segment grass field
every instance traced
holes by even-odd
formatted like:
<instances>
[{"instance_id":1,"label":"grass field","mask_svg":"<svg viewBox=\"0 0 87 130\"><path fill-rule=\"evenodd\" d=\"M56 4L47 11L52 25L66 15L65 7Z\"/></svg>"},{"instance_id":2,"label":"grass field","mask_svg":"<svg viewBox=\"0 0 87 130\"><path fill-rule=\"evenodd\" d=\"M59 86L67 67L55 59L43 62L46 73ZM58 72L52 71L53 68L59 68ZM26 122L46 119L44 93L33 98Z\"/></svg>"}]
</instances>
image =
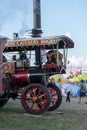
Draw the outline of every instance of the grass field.
<instances>
[{"instance_id":1,"label":"grass field","mask_svg":"<svg viewBox=\"0 0 87 130\"><path fill-rule=\"evenodd\" d=\"M10 99L6 105L2 108L0 108L0 130L87 130L87 104L85 104L84 99L81 104L78 104L78 99L76 98L71 98L71 102L70 104L66 104L65 102L65 98L64 97L61 105L56 111L50 112L45 112L44 114L40 115L31 115L25 112L25 111L21 105L20 100L12 100Z\"/></svg>"}]
</instances>

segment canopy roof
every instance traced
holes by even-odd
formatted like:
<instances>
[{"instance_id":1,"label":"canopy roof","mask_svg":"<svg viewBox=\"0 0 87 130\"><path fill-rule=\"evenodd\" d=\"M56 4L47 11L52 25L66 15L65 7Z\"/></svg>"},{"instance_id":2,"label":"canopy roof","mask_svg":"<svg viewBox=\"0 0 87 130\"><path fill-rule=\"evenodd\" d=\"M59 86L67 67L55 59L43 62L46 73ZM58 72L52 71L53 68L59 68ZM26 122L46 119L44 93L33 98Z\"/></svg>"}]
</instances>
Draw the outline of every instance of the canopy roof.
<instances>
[{"instance_id":1,"label":"canopy roof","mask_svg":"<svg viewBox=\"0 0 87 130\"><path fill-rule=\"evenodd\" d=\"M52 49L54 46L55 50L57 48L57 44L59 49L63 49L65 44L66 49L67 48L73 48L74 47L74 43L69 37L63 36L52 36L54 37L50 36L52 37L39 37L35 38L37 37L33 38L34 37L30 38L18 38L14 40L7 40L7 43L5 45L5 51L9 51L10 49L10 52L12 48L14 50L12 51L16 51L21 47L22 48L27 47L28 50L32 50L30 49L34 50L36 46L37 47L42 45L45 46L46 49Z\"/></svg>"}]
</instances>

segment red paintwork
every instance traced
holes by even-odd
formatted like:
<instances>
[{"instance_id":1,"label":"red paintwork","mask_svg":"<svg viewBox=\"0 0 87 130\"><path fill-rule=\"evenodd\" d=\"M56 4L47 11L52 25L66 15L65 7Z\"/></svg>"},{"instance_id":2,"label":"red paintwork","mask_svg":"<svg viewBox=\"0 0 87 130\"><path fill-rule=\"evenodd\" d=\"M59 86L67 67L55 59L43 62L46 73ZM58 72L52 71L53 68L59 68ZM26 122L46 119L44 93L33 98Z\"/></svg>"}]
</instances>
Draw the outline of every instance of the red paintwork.
<instances>
[{"instance_id":1,"label":"red paintwork","mask_svg":"<svg viewBox=\"0 0 87 130\"><path fill-rule=\"evenodd\" d=\"M54 69L58 71L58 65L54 63L49 63L51 64L48 63L44 65L42 69L44 70L42 71L46 71L50 69Z\"/></svg>"},{"instance_id":2,"label":"red paintwork","mask_svg":"<svg viewBox=\"0 0 87 130\"><path fill-rule=\"evenodd\" d=\"M51 64L48 63L44 65L43 66L42 68L43 72L49 71L47 70L55 69L55 72L59 72L61 74L65 74L66 72L66 71L65 67L61 66L58 66L58 65L54 63L49 63Z\"/></svg>"},{"instance_id":3,"label":"red paintwork","mask_svg":"<svg viewBox=\"0 0 87 130\"><path fill-rule=\"evenodd\" d=\"M21 82L30 80L28 79L29 77L29 72L30 71L26 70L21 71L23 70L16 72L15 75L16 81Z\"/></svg>"},{"instance_id":4,"label":"red paintwork","mask_svg":"<svg viewBox=\"0 0 87 130\"><path fill-rule=\"evenodd\" d=\"M8 72L7 74L6 72L6 77L9 79L10 91L13 92L17 91L20 87L25 87L23 86L24 84L22 83L26 81L29 82L28 75L29 77L28 70L22 70L20 71L15 72L15 74L12 74Z\"/></svg>"}]
</instances>

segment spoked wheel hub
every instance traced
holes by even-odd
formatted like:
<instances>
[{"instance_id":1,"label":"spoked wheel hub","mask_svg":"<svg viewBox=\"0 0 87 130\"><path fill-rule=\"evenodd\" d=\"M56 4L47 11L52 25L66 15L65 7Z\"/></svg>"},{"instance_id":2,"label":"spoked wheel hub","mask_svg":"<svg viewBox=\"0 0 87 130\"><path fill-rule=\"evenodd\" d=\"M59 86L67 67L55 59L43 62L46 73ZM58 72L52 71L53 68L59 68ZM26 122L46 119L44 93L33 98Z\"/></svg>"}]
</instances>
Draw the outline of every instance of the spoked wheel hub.
<instances>
[{"instance_id":1,"label":"spoked wheel hub","mask_svg":"<svg viewBox=\"0 0 87 130\"><path fill-rule=\"evenodd\" d=\"M23 91L21 99L21 102L24 108L28 113L33 114L37 114L35 115L41 114L47 110L50 104L50 96L49 92L47 88L41 84L37 84L33 83L35 84L31 84Z\"/></svg>"}]
</instances>

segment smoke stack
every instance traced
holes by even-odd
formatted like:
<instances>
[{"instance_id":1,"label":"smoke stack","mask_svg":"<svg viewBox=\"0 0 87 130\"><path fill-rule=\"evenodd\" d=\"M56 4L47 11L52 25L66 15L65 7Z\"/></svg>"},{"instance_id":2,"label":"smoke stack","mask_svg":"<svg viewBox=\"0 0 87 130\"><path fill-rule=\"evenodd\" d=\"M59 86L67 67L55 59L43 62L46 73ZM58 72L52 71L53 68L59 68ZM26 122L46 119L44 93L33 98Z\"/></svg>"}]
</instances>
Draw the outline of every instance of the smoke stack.
<instances>
[{"instance_id":1,"label":"smoke stack","mask_svg":"<svg viewBox=\"0 0 87 130\"><path fill-rule=\"evenodd\" d=\"M42 32L41 27L41 13L40 4L40 0L33 0L33 10L34 24L34 29L32 29L32 37L41 37Z\"/></svg>"}]
</instances>

